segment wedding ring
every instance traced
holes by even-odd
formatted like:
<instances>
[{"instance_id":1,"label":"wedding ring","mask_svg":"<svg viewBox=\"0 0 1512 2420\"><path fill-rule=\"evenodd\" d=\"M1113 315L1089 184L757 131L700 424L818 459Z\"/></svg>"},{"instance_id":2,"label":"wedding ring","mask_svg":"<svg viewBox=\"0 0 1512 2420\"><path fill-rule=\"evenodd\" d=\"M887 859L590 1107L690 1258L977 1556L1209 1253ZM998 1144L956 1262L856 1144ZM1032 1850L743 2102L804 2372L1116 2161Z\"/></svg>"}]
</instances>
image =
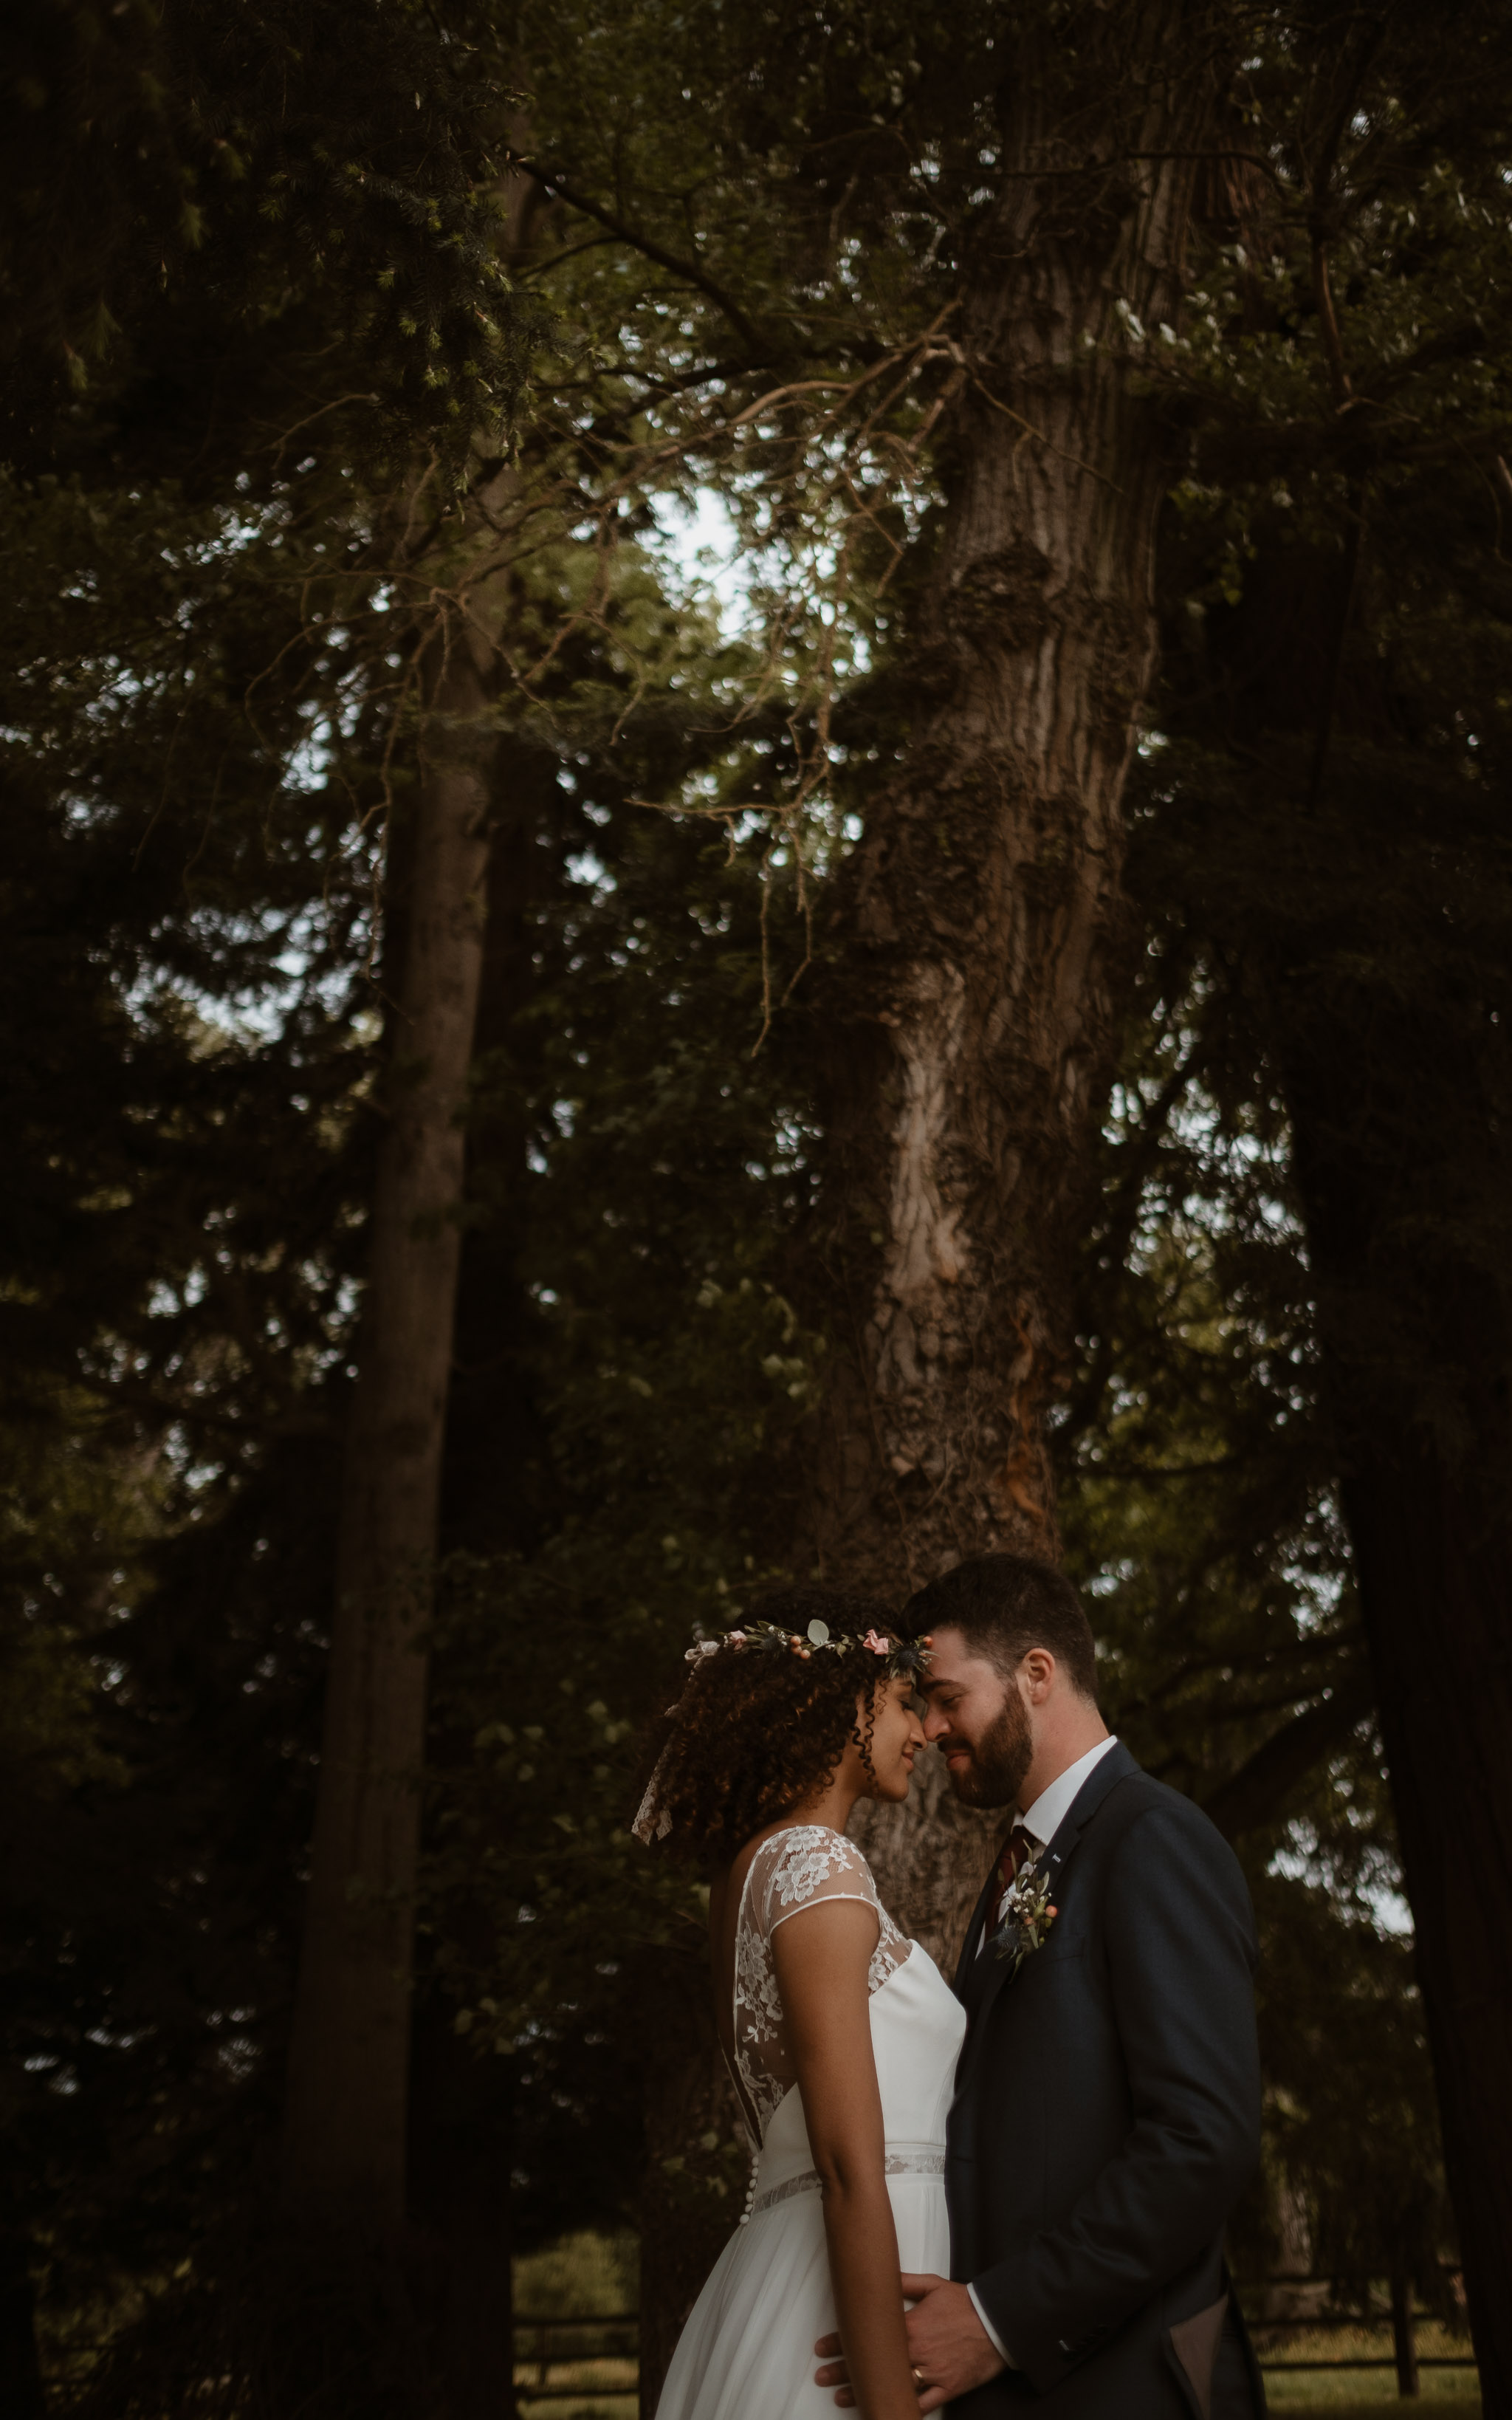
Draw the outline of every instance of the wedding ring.
<instances>
[{"instance_id":1,"label":"wedding ring","mask_svg":"<svg viewBox=\"0 0 1512 2420\"><path fill-rule=\"evenodd\" d=\"M911 2376L917 2388L922 2390L927 2383L920 2369L916 2366L911 2366Z\"/></svg>"}]
</instances>

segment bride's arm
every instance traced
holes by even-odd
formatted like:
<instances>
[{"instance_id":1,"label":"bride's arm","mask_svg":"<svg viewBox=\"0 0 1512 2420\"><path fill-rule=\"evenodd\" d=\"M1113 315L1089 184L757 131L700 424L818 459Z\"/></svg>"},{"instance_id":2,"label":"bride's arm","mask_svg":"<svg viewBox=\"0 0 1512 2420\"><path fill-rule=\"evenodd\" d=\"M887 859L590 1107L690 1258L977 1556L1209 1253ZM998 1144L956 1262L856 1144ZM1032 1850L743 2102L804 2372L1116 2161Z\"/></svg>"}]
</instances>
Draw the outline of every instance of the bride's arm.
<instances>
[{"instance_id":1,"label":"bride's arm","mask_svg":"<svg viewBox=\"0 0 1512 2420\"><path fill-rule=\"evenodd\" d=\"M814 2162L823 2184L823 2203L832 2283L852 2389L865 2420L918 2420L918 2404L910 2371L893 2213L886 2184L884 2122L871 2033L868 1978L878 1933L876 1914L862 1901L830 1899L789 1917L772 1932L773 1960Z\"/></svg>"}]
</instances>

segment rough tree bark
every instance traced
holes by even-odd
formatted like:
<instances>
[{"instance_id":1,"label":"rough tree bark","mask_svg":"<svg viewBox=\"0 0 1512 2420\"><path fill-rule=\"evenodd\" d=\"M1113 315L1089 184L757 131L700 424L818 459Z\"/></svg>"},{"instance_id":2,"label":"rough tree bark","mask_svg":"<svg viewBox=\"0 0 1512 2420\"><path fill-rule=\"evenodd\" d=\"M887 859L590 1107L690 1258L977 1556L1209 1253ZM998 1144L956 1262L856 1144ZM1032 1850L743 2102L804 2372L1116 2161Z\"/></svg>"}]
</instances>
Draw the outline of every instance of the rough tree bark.
<instances>
[{"instance_id":1,"label":"rough tree bark","mask_svg":"<svg viewBox=\"0 0 1512 2420\"><path fill-rule=\"evenodd\" d=\"M1217 93L1206 13L1178 0L1151 0L1079 19L1076 42L1015 57L1004 89L1000 196L970 259L959 331L965 377L948 455L949 509L918 642L917 706L905 761L872 807L841 898L829 994L828 1185L823 1255L841 1342L815 1465L810 1549L826 1573L897 1599L964 1555L999 1547L1057 1554L1053 1487L1042 1426L1068 1344L1069 1247L1082 1217L1091 1144L1111 1069L1110 958L1120 922L1121 795L1155 657L1152 530L1172 461L1168 434L1131 372L1128 317L1150 328L1175 318L1192 181ZM857 1819L886 1897L908 1930L949 1957L979 1886L985 1824L945 1801L938 1772L906 1808Z\"/></svg>"},{"instance_id":2,"label":"rough tree bark","mask_svg":"<svg viewBox=\"0 0 1512 2420\"><path fill-rule=\"evenodd\" d=\"M372 1218L370 1259L340 1513L335 1599L311 1870L289 2062L284 2175L285 2200L301 2219L330 2218L387 2233L403 2219L413 1922L426 1687L425 1652L458 1263L464 1138L461 1118L479 990L490 796L492 648L476 624L452 613L426 646L421 770L407 843L401 943Z\"/></svg>"},{"instance_id":3,"label":"rough tree bark","mask_svg":"<svg viewBox=\"0 0 1512 2420\"><path fill-rule=\"evenodd\" d=\"M812 1246L812 1296L836 1347L808 1463L794 1562L894 1602L961 1556L1002 1545L1059 1553L1043 1421L1069 1341L1070 1247L1083 1208L1115 1036L1109 962L1120 924L1121 795L1156 652L1151 554L1156 509L1171 476L1172 439L1133 376L1127 317L1152 327L1176 316L1189 199L1221 80L1211 61L1212 11L1189 0L1137 0L1119 9L1089 6L1021 36L1005 66L998 198L974 245L956 322L963 379L942 455L949 504L909 667L916 698L903 761L868 806L864 834L840 887L812 1028L827 1159ZM1002 1820L970 1815L947 1796L939 1760L930 1758L906 1810L859 1810L856 1824L897 1918L943 1961L951 1961ZM643 2300L643 2399L683 2315L649 2288Z\"/></svg>"}]
</instances>

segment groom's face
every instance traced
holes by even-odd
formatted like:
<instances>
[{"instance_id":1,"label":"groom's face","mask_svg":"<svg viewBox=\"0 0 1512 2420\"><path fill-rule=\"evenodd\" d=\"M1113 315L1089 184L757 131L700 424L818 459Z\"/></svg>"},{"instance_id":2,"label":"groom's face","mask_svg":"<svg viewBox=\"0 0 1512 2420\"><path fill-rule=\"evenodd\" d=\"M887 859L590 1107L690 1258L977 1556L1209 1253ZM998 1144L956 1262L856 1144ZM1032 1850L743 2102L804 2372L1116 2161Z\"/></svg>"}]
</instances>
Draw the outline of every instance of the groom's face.
<instances>
[{"instance_id":1,"label":"groom's face","mask_svg":"<svg viewBox=\"0 0 1512 2420\"><path fill-rule=\"evenodd\" d=\"M966 1805L986 1807L1015 1806L1033 1757L1033 1741L1029 1713L1014 1677L1006 1677L996 1666L968 1651L961 1635L944 1626L934 1632L929 1676L921 1687L929 1707L924 1719L925 1735L944 1754L955 1795Z\"/></svg>"}]
</instances>

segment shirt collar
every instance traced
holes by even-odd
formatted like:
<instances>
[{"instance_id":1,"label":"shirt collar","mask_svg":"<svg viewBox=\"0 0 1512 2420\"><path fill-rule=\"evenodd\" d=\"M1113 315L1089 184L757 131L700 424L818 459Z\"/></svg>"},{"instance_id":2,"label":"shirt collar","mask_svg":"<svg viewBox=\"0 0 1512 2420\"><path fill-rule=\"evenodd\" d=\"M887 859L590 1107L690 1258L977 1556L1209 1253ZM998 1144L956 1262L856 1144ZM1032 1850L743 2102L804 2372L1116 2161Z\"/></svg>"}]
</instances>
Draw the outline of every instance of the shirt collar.
<instances>
[{"instance_id":1,"label":"shirt collar","mask_svg":"<svg viewBox=\"0 0 1512 2420\"><path fill-rule=\"evenodd\" d=\"M1110 1736L1096 1745L1065 1769L1017 1820L1043 1845L1048 1845L1069 1811L1081 1788L1097 1763L1118 1744L1115 1736Z\"/></svg>"}]
</instances>

